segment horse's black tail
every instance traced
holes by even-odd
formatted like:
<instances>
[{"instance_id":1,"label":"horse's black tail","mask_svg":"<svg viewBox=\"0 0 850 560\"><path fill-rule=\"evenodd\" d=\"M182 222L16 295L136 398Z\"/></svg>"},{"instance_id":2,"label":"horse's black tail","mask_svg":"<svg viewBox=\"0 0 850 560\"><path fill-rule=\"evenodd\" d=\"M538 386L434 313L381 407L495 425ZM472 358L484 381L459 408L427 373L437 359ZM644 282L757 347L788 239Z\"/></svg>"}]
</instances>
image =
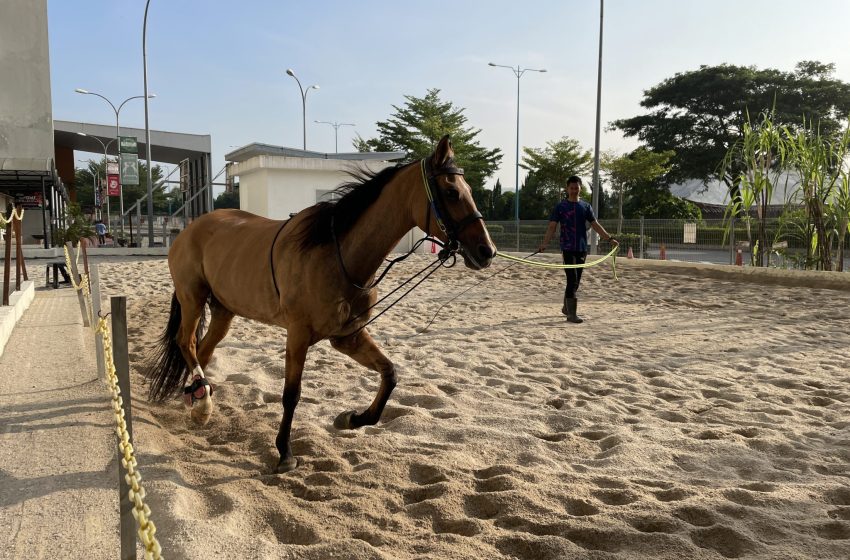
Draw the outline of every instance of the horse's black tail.
<instances>
[{"instance_id":1,"label":"horse's black tail","mask_svg":"<svg viewBox=\"0 0 850 560\"><path fill-rule=\"evenodd\" d=\"M149 364L146 370L146 377L150 385L149 394L149 400L161 401L174 394L185 384L190 373L180 348L177 342L177 338L182 318L181 306L175 293L172 297L169 319L165 330L161 336L155 349L149 359ZM202 312L196 334L196 340L200 340L205 325L205 313Z\"/></svg>"}]
</instances>

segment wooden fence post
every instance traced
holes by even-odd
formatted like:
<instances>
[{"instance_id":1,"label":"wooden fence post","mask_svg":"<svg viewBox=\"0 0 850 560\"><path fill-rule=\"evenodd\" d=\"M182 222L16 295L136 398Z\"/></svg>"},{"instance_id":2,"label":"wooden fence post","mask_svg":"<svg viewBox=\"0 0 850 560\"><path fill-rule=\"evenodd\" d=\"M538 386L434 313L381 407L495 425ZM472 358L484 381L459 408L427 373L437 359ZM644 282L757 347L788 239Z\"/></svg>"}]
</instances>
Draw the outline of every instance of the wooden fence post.
<instances>
[{"instance_id":1,"label":"wooden fence post","mask_svg":"<svg viewBox=\"0 0 850 560\"><path fill-rule=\"evenodd\" d=\"M10 275L11 271L10 267L12 235L12 225L11 220L6 224L5 241L5 251L4 274L2 302L3 306L9 306ZM7 208L9 216L11 216L11 204Z\"/></svg>"},{"instance_id":2,"label":"wooden fence post","mask_svg":"<svg viewBox=\"0 0 850 560\"><path fill-rule=\"evenodd\" d=\"M17 249L17 254L16 259L19 263L17 266L22 274L24 282L28 280L28 274L26 268L22 244L22 220L16 219L15 222L15 230ZM16 208L17 212L22 216L23 210L22 205L18 204ZM19 282L18 283L18 289L20 289Z\"/></svg>"},{"instance_id":3,"label":"wooden fence post","mask_svg":"<svg viewBox=\"0 0 850 560\"><path fill-rule=\"evenodd\" d=\"M80 274L79 274L73 250L72 244L69 240L65 245L68 250L70 258L69 258L72 270L68 271L72 276L75 282L79 285L81 278ZM77 290L78 299L80 306L83 319L83 325L87 327L90 325L85 297L82 290Z\"/></svg>"},{"instance_id":4,"label":"wooden fence post","mask_svg":"<svg viewBox=\"0 0 850 560\"><path fill-rule=\"evenodd\" d=\"M130 390L126 306L126 297L116 297L111 297L112 342L113 358L123 403L124 417L131 445L133 440L131 398ZM121 545L120 556L121 560L136 560L136 522L132 514L133 504L128 497L130 488L125 479L120 456L118 463L120 522L120 535Z\"/></svg>"},{"instance_id":5,"label":"wooden fence post","mask_svg":"<svg viewBox=\"0 0 850 560\"><path fill-rule=\"evenodd\" d=\"M96 323L100 315L101 307L101 301L99 281L99 272L97 264L93 264L91 268L91 278L90 282L91 286L92 310L93 319ZM101 334L95 331L96 356L99 379L106 380L105 359L103 353L104 349Z\"/></svg>"}]
</instances>

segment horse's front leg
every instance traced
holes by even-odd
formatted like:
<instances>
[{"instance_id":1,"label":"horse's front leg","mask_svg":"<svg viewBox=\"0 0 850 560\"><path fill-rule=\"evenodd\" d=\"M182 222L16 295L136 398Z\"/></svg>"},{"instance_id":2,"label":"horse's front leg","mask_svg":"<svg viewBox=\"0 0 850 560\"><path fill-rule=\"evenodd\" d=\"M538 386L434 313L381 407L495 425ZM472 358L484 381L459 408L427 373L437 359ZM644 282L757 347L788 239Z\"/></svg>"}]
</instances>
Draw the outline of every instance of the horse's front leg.
<instances>
[{"instance_id":1,"label":"horse's front leg","mask_svg":"<svg viewBox=\"0 0 850 560\"><path fill-rule=\"evenodd\" d=\"M349 356L361 364L380 373L381 377L381 383L375 398L369 408L363 412L347 411L340 414L334 421L334 426L339 429L355 429L365 425L373 425L378 422L388 399L397 382L397 377L394 365L379 349L372 338L364 329L350 336L330 339L332 346L339 351Z\"/></svg>"},{"instance_id":2,"label":"horse's front leg","mask_svg":"<svg viewBox=\"0 0 850 560\"><path fill-rule=\"evenodd\" d=\"M290 443L290 432L295 409L299 401L301 389L301 379L307 351L311 343L310 334L298 332L294 329L288 330L285 363L285 382L282 399L284 411L278 434L276 438L276 447L280 454L280 459L275 472L282 473L293 470L297 465L297 459L293 456Z\"/></svg>"}]
</instances>

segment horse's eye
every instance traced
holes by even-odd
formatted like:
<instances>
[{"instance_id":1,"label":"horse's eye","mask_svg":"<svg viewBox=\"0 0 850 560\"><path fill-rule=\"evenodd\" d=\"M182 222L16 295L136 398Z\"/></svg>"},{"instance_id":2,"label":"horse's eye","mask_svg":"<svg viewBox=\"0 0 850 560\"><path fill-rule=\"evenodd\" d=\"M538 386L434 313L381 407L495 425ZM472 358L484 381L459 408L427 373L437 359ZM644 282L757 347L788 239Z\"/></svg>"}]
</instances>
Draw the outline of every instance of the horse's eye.
<instances>
[{"instance_id":1,"label":"horse's eye","mask_svg":"<svg viewBox=\"0 0 850 560\"><path fill-rule=\"evenodd\" d=\"M449 189L444 192L448 201L455 202L459 201L460 197L460 194L458 190L454 189Z\"/></svg>"}]
</instances>

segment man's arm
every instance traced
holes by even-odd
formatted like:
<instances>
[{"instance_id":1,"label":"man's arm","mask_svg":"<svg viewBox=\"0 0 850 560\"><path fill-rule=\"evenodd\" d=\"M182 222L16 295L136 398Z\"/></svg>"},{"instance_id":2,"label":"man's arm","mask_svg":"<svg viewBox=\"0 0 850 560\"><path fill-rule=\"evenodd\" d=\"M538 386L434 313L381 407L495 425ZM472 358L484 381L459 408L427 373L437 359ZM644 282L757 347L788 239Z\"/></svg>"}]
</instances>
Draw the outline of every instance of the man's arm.
<instances>
[{"instance_id":1,"label":"man's arm","mask_svg":"<svg viewBox=\"0 0 850 560\"><path fill-rule=\"evenodd\" d=\"M598 233L603 239L611 242L613 246L618 246L619 242L608 233L601 224L597 221L593 221L591 224L592 229Z\"/></svg>"},{"instance_id":2,"label":"man's arm","mask_svg":"<svg viewBox=\"0 0 850 560\"><path fill-rule=\"evenodd\" d=\"M554 234L558 221L550 221L542 242L538 249L538 252L544 252Z\"/></svg>"}]
</instances>

